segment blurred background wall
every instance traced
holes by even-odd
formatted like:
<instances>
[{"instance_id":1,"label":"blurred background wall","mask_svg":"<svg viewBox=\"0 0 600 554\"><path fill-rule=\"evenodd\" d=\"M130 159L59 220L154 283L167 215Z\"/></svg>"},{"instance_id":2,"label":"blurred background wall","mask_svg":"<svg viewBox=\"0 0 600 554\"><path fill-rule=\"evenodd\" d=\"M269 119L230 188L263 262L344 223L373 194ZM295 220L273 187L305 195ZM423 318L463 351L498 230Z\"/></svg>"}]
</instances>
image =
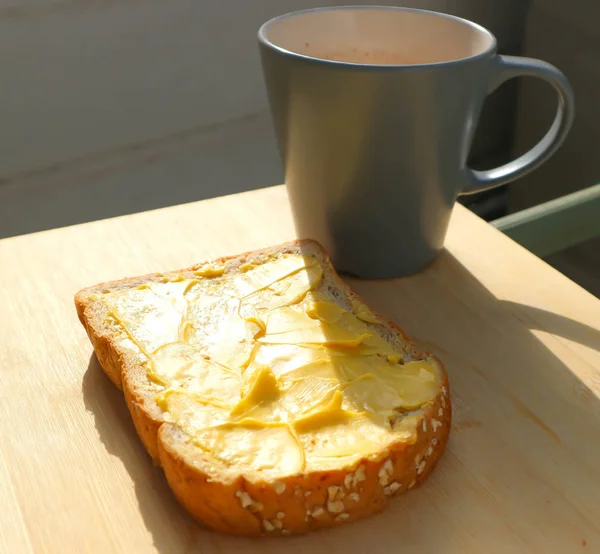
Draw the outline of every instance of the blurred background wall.
<instances>
[{"instance_id":1,"label":"blurred background wall","mask_svg":"<svg viewBox=\"0 0 600 554\"><path fill-rule=\"evenodd\" d=\"M0 65L2 76L0 100L0 236L8 236L200 199L280 183L283 177L271 129L255 38L259 25L277 14L324 4L315 0L9 0L0 3ZM471 18L493 29L504 51L517 51L521 43L525 9L522 0L409 0L402 5L441 10ZM514 110L514 87L506 87L487 105L474 154L477 159L506 151L512 136L511 119L502 114ZM367 3L378 4L378 0L353 2L328 0L325 4Z\"/></svg>"}]
</instances>

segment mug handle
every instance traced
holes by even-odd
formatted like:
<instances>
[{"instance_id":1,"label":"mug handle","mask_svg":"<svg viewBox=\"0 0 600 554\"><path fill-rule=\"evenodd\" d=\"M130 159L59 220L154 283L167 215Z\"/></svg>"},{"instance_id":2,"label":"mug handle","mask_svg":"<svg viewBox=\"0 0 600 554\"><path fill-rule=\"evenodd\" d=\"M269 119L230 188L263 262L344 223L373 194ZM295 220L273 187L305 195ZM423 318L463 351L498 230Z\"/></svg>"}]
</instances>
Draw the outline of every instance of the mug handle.
<instances>
[{"instance_id":1,"label":"mug handle","mask_svg":"<svg viewBox=\"0 0 600 554\"><path fill-rule=\"evenodd\" d=\"M572 89L564 74L554 66L546 62L530 58L497 55L493 59L488 88L488 94L492 92L507 80L521 76L531 76L540 78L551 84L558 94L558 108L553 124L542 139L530 150L518 158L504 165L490 170L478 171L467 168L467 185L461 194L471 194L499 186L510 182L527 174L536 169L551 157L565 140L574 119L575 107L574 97Z\"/></svg>"}]
</instances>

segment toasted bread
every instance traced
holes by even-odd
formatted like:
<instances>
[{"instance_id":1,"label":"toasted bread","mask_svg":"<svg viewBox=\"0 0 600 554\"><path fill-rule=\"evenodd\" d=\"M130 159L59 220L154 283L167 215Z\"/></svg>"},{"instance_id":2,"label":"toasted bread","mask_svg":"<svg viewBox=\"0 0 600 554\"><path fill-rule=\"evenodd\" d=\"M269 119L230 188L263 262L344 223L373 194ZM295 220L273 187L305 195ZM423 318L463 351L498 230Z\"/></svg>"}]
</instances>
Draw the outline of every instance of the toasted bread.
<instances>
[{"instance_id":1,"label":"toasted bread","mask_svg":"<svg viewBox=\"0 0 600 554\"><path fill-rule=\"evenodd\" d=\"M450 429L451 409L446 372L436 356L419 352L397 325L372 311L338 276L323 249L314 241L298 241L175 271L104 283L82 290L75 295L76 308L106 375L123 392L136 429L149 454L162 469L175 496L196 520L219 532L248 536L298 534L355 520L382 510L390 498L416 486L427 477L444 451ZM295 359L297 353L310 357L304 363ZM242 314L242 302L252 311ZM258 363L260 356L273 363Z\"/></svg>"}]
</instances>

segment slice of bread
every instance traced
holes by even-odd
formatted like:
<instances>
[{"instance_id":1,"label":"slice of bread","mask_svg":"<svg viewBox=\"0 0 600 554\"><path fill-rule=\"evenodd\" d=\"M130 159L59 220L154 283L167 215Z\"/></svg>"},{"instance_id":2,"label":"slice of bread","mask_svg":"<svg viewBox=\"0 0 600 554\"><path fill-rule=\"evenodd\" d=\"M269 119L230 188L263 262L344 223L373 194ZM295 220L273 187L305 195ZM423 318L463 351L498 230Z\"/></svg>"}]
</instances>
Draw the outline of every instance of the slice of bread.
<instances>
[{"instance_id":1,"label":"slice of bread","mask_svg":"<svg viewBox=\"0 0 600 554\"><path fill-rule=\"evenodd\" d=\"M160 465L174 494L195 519L216 531L241 535L275 535L298 534L355 520L380 511L391 497L415 487L427 477L443 452L450 431L451 409L446 372L436 356L419 352L396 324L372 312L336 273L321 245L304 240L223 259L164 274L154 274L101 284L76 293L75 306L106 376L123 392L137 432L155 462Z\"/></svg>"}]
</instances>

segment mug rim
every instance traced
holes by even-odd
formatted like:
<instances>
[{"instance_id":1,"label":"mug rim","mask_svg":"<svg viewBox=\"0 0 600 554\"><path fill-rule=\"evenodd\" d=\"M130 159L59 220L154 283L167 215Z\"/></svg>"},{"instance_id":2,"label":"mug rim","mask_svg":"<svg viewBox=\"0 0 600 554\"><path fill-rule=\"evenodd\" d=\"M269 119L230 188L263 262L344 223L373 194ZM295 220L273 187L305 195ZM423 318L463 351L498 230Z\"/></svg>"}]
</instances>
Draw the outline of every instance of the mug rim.
<instances>
[{"instance_id":1,"label":"mug rim","mask_svg":"<svg viewBox=\"0 0 600 554\"><path fill-rule=\"evenodd\" d=\"M409 69L429 68L446 66L471 62L494 54L497 49L497 40L494 34L482 25L461 17L432 10L397 6L369 5L343 5L335 6L310 8L288 12L272 18L263 23L258 31L258 40L260 44L273 49L285 56L307 61L343 67L378 69L400 68ZM371 10L408 12L439 17L465 25L486 36L491 40L487 48L473 55L452 60L414 64L383 64L350 62L320 58L292 51L275 44L266 37L269 27L283 20L307 13L341 11L346 10Z\"/></svg>"}]
</instances>

